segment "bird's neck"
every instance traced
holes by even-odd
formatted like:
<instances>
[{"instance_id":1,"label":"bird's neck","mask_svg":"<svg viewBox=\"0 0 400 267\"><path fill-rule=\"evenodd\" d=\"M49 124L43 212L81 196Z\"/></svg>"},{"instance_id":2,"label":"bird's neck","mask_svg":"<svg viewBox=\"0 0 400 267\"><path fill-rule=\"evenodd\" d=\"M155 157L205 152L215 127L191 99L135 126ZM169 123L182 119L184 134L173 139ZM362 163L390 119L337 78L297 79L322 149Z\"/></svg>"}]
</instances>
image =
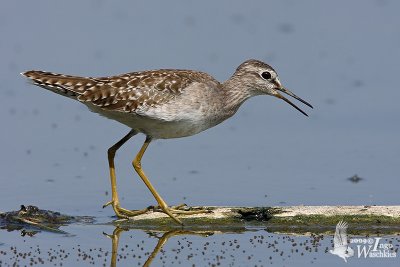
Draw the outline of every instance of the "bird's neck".
<instances>
[{"instance_id":1,"label":"bird's neck","mask_svg":"<svg viewBox=\"0 0 400 267\"><path fill-rule=\"evenodd\" d=\"M224 105L224 109L228 112L233 114L230 115L233 115L244 102L251 97L257 95L255 91L250 89L250 87L239 78L241 77L232 76L229 80L225 81L222 85L222 89L224 92L223 99Z\"/></svg>"}]
</instances>

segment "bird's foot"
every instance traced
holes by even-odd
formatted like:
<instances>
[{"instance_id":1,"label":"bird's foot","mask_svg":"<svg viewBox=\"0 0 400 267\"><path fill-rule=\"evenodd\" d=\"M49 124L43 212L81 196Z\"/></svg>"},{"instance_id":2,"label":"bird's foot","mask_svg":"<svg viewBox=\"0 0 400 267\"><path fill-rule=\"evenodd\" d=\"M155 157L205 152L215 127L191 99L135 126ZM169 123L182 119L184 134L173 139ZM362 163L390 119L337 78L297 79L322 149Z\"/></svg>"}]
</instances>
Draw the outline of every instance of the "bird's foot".
<instances>
[{"instance_id":1,"label":"bird's foot","mask_svg":"<svg viewBox=\"0 0 400 267\"><path fill-rule=\"evenodd\" d=\"M202 208L203 207L195 208L190 207L185 204L179 204L181 205L173 206L168 207L167 205L151 206L146 209L156 212L161 212L166 214L179 224L183 225L182 221L175 216L178 215L188 215L204 213L208 213L212 212L211 210Z\"/></svg>"},{"instance_id":2,"label":"bird's foot","mask_svg":"<svg viewBox=\"0 0 400 267\"><path fill-rule=\"evenodd\" d=\"M183 215L188 215L206 213L212 213L212 211L213 210L202 207L192 207L188 206L185 204L179 204L179 205L167 207L167 208L172 214ZM164 212L164 210L162 207L158 206L151 206L147 208L153 211L160 212Z\"/></svg>"},{"instance_id":3,"label":"bird's foot","mask_svg":"<svg viewBox=\"0 0 400 267\"><path fill-rule=\"evenodd\" d=\"M131 217L146 213L147 212L151 209L150 208L146 208L141 210L129 210L121 207L119 203L115 201L112 200L103 205L103 208L108 207L106 206L112 205L113 208L115 213L118 218L126 219L130 219L128 218Z\"/></svg>"},{"instance_id":4,"label":"bird's foot","mask_svg":"<svg viewBox=\"0 0 400 267\"><path fill-rule=\"evenodd\" d=\"M161 212L166 214L172 218L176 223L183 225L183 223L175 215L189 215L205 213L211 213L212 210L202 207L190 207L185 204L182 204L174 206L150 206L144 209L140 210L129 210L121 207L117 201L111 201L106 203L103 207L104 208L110 205L112 205L113 208L117 217L121 219L128 219L132 217L146 213L150 211L157 212Z\"/></svg>"}]
</instances>

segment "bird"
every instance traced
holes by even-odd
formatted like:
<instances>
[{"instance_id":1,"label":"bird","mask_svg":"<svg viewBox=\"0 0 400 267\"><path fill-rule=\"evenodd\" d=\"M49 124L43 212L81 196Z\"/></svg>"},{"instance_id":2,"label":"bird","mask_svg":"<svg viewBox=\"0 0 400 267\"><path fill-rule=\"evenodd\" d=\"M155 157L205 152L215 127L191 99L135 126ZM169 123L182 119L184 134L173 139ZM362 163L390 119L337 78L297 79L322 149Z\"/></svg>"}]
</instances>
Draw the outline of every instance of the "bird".
<instances>
[{"instance_id":1,"label":"bird","mask_svg":"<svg viewBox=\"0 0 400 267\"><path fill-rule=\"evenodd\" d=\"M113 76L101 77L82 77L35 70L27 71L22 73L31 83L63 96L79 101L85 105L93 112L110 119L115 120L129 127L131 131L108 149L108 158L112 197L104 206L111 205L117 218L129 218L147 212L148 208L140 210L131 210L121 207L117 187L114 162L114 158L117 150L136 134L141 133L145 135L146 139L132 162L135 171L143 181L154 197L158 204L158 210L170 216L176 223L183 224L177 216L194 211L180 209L181 205L173 207L168 205L156 190L142 169L141 160L150 143L154 140L186 137L194 135L219 124L234 115L245 101L253 96L264 95L270 95L285 101L304 115L309 116L283 95L288 95L313 109L313 106L290 91L282 85L275 69L260 60L250 59L239 65L231 77L224 82L220 82L207 73L193 70L175 69L163 69L132 72Z\"/></svg>"},{"instance_id":2,"label":"bird","mask_svg":"<svg viewBox=\"0 0 400 267\"><path fill-rule=\"evenodd\" d=\"M354 250L348 245L347 236L347 231L348 225L346 222L340 221L339 222L336 226L336 228L334 238L334 249L329 251L331 254L336 255L344 259L345 262L347 262L347 258L354 256Z\"/></svg>"}]
</instances>

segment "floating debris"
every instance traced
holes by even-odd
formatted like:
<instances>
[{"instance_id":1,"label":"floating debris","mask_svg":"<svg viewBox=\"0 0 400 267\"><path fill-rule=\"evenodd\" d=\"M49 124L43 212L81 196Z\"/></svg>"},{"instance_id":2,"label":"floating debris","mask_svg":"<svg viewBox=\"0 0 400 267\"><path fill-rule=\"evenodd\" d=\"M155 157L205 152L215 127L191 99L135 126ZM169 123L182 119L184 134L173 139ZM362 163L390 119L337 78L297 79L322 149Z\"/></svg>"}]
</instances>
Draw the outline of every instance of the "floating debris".
<instances>
[{"instance_id":1,"label":"floating debris","mask_svg":"<svg viewBox=\"0 0 400 267\"><path fill-rule=\"evenodd\" d=\"M357 183L361 181L362 180L363 180L365 179L360 177L356 174L351 177L347 178L347 180L351 181L353 183Z\"/></svg>"},{"instance_id":2,"label":"floating debris","mask_svg":"<svg viewBox=\"0 0 400 267\"><path fill-rule=\"evenodd\" d=\"M266 221L270 220L273 216L273 213L270 208L264 207L266 208L254 208L244 209L238 210L238 213L242 216L241 219L248 221Z\"/></svg>"},{"instance_id":3,"label":"floating debris","mask_svg":"<svg viewBox=\"0 0 400 267\"><path fill-rule=\"evenodd\" d=\"M59 229L60 227L71 223L79 222L94 223L94 217L84 216L78 216L78 217L61 214L61 213L48 210L44 210L40 209L36 206L30 205L26 206L21 204L20 210L0 213L0 229L4 229L8 231L20 230L22 236L29 235L27 236L32 236L41 231L46 231L58 233L67 234L67 233Z\"/></svg>"}]
</instances>

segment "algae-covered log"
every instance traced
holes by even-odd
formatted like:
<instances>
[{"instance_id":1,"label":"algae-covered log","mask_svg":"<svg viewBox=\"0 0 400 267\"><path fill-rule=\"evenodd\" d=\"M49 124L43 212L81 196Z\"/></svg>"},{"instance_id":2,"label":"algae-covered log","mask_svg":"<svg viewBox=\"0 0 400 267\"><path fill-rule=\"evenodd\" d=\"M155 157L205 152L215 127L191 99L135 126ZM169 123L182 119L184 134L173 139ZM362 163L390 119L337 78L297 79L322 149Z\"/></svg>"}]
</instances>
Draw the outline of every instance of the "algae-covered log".
<instances>
[{"instance_id":1,"label":"algae-covered log","mask_svg":"<svg viewBox=\"0 0 400 267\"><path fill-rule=\"evenodd\" d=\"M396 233L400 232L400 206L285 206L279 206L275 207L193 207L187 209L207 209L211 212L189 215L183 215L179 216L187 229L205 229L228 228L235 229L246 228L252 226L265 226L268 230L281 231L293 231L322 230L336 225L340 220L344 220L350 224L354 230L375 229L386 229ZM128 220L116 220L115 224L126 227L143 228L177 228L181 227L173 222L168 216L161 212L149 211L148 213L133 217Z\"/></svg>"}]
</instances>

